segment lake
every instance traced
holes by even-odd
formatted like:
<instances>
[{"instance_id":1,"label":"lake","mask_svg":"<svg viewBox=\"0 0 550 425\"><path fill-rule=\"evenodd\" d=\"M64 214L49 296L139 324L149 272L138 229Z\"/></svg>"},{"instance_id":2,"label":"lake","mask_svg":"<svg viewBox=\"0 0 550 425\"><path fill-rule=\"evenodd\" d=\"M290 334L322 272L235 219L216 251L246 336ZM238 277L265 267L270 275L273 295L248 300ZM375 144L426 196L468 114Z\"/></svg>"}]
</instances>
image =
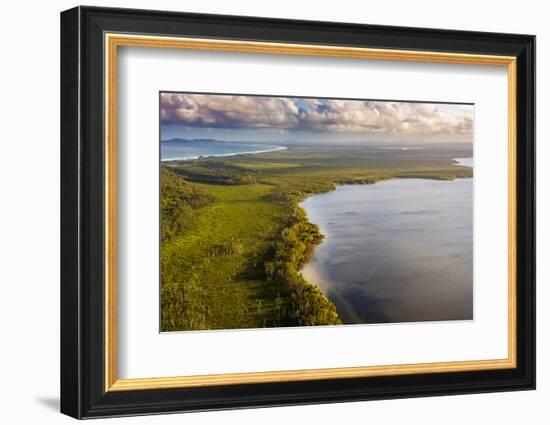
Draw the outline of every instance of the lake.
<instances>
[{"instance_id":1,"label":"lake","mask_svg":"<svg viewBox=\"0 0 550 425\"><path fill-rule=\"evenodd\" d=\"M325 295L335 303L344 324L455 320L473 319L473 178L448 181L421 179L394 179L371 184L338 186L334 191L313 196L300 203L312 221L318 225L325 238L315 249L309 261L302 269L303 276L311 283L319 286Z\"/></svg>"},{"instance_id":2,"label":"lake","mask_svg":"<svg viewBox=\"0 0 550 425\"><path fill-rule=\"evenodd\" d=\"M201 157L216 156L231 156L241 154L268 152L287 149L285 146L280 146L256 143L231 142L212 140L188 140L175 139L161 142L161 161L197 159Z\"/></svg>"}]
</instances>

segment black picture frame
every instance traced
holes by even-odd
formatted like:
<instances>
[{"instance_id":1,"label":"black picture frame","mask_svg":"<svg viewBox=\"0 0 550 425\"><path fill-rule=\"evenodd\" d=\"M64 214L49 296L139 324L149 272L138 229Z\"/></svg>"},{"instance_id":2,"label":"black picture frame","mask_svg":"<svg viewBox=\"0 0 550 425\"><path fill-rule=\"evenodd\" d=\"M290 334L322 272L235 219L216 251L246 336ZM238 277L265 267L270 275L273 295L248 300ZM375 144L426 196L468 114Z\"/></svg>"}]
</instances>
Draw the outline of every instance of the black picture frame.
<instances>
[{"instance_id":1,"label":"black picture frame","mask_svg":"<svg viewBox=\"0 0 550 425\"><path fill-rule=\"evenodd\" d=\"M530 35L473 32L276 19L89 7L78 7L61 12L61 412L76 418L81 418L321 403L535 389L535 37ZM112 392L105 392L104 291L104 212L105 154L102 142L104 133L104 32L131 33L305 44L513 56L517 59L517 367L512 369L357 378Z\"/></svg>"}]
</instances>

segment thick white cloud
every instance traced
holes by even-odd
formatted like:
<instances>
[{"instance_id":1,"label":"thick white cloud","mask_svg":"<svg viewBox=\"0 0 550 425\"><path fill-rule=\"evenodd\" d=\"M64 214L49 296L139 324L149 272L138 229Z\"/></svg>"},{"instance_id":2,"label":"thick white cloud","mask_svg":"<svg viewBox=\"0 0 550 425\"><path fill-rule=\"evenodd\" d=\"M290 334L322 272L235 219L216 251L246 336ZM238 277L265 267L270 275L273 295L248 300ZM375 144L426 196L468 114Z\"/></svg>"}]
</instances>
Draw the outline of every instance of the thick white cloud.
<instances>
[{"instance_id":1,"label":"thick white cloud","mask_svg":"<svg viewBox=\"0 0 550 425\"><path fill-rule=\"evenodd\" d=\"M276 129L301 131L363 133L391 135L434 135L438 134L457 135L471 134L473 125L473 106L465 105L349 100L305 99L253 96L207 95L172 93L161 93L161 119L163 123L179 123L188 127L242 129Z\"/></svg>"}]
</instances>

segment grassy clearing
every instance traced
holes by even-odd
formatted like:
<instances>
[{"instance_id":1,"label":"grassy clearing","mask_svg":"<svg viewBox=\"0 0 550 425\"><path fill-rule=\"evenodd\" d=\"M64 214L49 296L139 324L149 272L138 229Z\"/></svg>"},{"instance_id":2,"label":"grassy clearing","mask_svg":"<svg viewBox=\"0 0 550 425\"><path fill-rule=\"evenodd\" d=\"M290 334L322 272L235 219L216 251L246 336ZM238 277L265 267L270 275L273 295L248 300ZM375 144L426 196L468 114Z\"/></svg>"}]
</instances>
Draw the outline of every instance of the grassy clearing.
<instances>
[{"instance_id":1,"label":"grassy clearing","mask_svg":"<svg viewBox=\"0 0 550 425\"><path fill-rule=\"evenodd\" d=\"M222 186L197 184L196 189L214 198L215 202L202 208L193 225L183 233L162 244L162 330L199 329L214 329L270 326L282 324L280 311L284 306L282 300L287 298L280 287L267 281L262 265L267 258L269 242L280 228L278 218L282 213L280 206L261 200L274 189L270 186L258 184L231 186Z\"/></svg>"},{"instance_id":2,"label":"grassy clearing","mask_svg":"<svg viewBox=\"0 0 550 425\"><path fill-rule=\"evenodd\" d=\"M173 162L162 169L162 211L161 288L162 331L242 328L329 324L340 323L335 307L318 289L304 280L299 271L315 244L322 240L317 227L310 222L297 204L307 196L331 190L339 183L370 183L395 177L408 178L414 177L448 179L472 176L471 168L452 165L452 158L469 155L462 150L441 152L436 149L419 153L371 152L351 148L333 149L307 147L260 154Z\"/></svg>"}]
</instances>

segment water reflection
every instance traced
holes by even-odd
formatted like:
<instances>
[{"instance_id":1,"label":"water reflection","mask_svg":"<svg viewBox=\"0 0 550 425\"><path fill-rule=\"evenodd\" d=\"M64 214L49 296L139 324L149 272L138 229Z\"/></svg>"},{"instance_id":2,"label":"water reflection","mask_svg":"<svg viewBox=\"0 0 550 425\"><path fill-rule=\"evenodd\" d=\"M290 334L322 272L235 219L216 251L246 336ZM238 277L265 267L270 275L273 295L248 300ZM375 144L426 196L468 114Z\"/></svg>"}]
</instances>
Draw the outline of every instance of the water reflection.
<instances>
[{"instance_id":1,"label":"water reflection","mask_svg":"<svg viewBox=\"0 0 550 425\"><path fill-rule=\"evenodd\" d=\"M336 305L344 323L368 323L473 319L473 234L472 221L473 179L458 179L454 181L442 181L422 179L394 179L370 185L344 185L331 192L310 197L302 203L312 222L318 224L326 238L315 250L302 272L307 280L319 286Z\"/></svg>"}]
</instances>

